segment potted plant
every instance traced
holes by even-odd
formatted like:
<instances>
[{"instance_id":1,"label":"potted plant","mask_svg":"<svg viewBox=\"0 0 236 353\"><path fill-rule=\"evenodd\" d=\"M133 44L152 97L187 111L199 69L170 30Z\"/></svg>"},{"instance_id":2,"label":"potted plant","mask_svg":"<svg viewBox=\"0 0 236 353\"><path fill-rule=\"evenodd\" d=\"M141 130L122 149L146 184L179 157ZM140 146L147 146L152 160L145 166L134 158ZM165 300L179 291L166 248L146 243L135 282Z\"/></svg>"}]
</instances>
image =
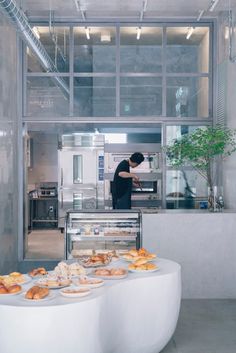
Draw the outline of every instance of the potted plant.
<instances>
[{"instance_id":1,"label":"potted plant","mask_svg":"<svg viewBox=\"0 0 236 353\"><path fill-rule=\"evenodd\" d=\"M219 159L224 160L236 150L236 142L235 137L236 131L225 127L216 126L214 127L210 127L198 128L194 131L192 133L183 135L180 139L174 139L172 144L167 145L164 149L171 165L182 169L186 165L191 165L207 182L209 188L208 207L210 210L214 210L216 204L214 198L214 186L215 182L213 174L213 166L217 156Z\"/></svg>"}]
</instances>

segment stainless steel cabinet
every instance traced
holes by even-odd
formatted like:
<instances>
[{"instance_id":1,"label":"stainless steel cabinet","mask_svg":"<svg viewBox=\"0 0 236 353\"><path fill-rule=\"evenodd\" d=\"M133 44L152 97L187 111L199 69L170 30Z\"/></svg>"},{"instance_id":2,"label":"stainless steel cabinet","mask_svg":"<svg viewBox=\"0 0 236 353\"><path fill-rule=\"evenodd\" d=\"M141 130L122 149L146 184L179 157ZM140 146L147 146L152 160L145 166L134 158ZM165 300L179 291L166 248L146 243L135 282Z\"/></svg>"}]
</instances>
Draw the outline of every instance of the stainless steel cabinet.
<instances>
[{"instance_id":1,"label":"stainless steel cabinet","mask_svg":"<svg viewBox=\"0 0 236 353\"><path fill-rule=\"evenodd\" d=\"M95 250L114 250L125 251L131 248L140 248L141 244L141 213L136 210L115 210L111 211L107 210L94 210L92 211L68 211L66 217L66 231L65 258L70 259L85 254L91 253Z\"/></svg>"}]
</instances>

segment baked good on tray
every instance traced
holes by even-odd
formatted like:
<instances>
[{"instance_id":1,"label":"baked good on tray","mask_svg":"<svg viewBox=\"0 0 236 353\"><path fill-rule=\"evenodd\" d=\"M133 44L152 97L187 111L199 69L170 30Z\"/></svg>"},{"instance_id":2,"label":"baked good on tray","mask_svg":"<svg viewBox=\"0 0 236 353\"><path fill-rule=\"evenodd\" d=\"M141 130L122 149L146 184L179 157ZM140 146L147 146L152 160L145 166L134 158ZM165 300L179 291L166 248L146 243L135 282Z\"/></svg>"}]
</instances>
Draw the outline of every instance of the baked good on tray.
<instances>
[{"instance_id":1,"label":"baked good on tray","mask_svg":"<svg viewBox=\"0 0 236 353\"><path fill-rule=\"evenodd\" d=\"M39 286L33 286L26 292L25 297L26 299L33 300L39 300L44 298L49 295L49 291L50 292L48 288L44 288Z\"/></svg>"}]
</instances>

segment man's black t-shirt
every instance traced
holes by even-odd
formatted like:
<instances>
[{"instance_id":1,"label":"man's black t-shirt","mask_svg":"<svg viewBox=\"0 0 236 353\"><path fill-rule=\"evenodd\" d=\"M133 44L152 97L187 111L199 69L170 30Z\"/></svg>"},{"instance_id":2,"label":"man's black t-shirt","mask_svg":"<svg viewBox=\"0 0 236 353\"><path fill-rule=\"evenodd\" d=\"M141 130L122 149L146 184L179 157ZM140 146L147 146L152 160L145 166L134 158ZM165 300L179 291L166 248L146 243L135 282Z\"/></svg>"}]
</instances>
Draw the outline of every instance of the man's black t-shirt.
<instances>
[{"instance_id":1,"label":"man's black t-shirt","mask_svg":"<svg viewBox=\"0 0 236 353\"><path fill-rule=\"evenodd\" d=\"M114 176L112 187L112 191L113 199L116 200L122 197L128 190L128 189L132 187L132 178L123 178L119 176L119 173L122 172L130 172L130 168L129 163L127 160L124 160L120 162L116 169Z\"/></svg>"}]
</instances>

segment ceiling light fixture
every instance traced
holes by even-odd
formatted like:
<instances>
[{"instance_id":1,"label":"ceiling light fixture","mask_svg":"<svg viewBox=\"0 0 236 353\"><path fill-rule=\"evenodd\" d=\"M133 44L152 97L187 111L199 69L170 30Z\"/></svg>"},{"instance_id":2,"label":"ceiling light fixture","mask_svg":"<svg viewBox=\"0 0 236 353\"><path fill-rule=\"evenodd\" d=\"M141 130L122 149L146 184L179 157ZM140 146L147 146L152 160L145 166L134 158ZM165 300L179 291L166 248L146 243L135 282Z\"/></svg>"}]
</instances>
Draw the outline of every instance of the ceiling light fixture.
<instances>
[{"instance_id":1,"label":"ceiling light fixture","mask_svg":"<svg viewBox=\"0 0 236 353\"><path fill-rule=\"evenodd\" d=\"M186 34L186 39L189 40L193 33L194 29L193 27L188 27L187 36Z\"/></svg>"},{"instance_id":2,"label":"ceiling light fixture","mask_svg":"<svg viewBox=\"0 0 236 353\"><path fill-rule=\"evenodd\" d=\"M217 4L218 4L219 0L211 0L211 1L210 5L208 9L211 13L213 11Z\"/></svg>"},{"instance_id":3,"label":"ceiling light fixture","mask_svg":"<svg viewBox=\"0 0 236 353\"><path fill-rule=\"evenodd\" d=\"M38 39L40 39L40 34L37 27L33 27L32 30Z\"/></svg>"},{"instance_id":4,"label":"ceiling light fixture","mask_svg":"<svg viewBox=\"0 0 236 353\"><path fill-rule=\"evenodd\" d=\"M90 29L87 27L85 27L85 31L86 37L89 41L90 38Z\"/></svg>"},{"instance_id":5,"label":"ceiling light fixture","mask_svg":"<svg viewBox=\"0 0 236 353\"><path fill-rule=\"evenodd\" d=\"M140 27L138 27L137 30L137 40L139 40L141 35L142 28Z\"/></svg>"}]
</instances>

